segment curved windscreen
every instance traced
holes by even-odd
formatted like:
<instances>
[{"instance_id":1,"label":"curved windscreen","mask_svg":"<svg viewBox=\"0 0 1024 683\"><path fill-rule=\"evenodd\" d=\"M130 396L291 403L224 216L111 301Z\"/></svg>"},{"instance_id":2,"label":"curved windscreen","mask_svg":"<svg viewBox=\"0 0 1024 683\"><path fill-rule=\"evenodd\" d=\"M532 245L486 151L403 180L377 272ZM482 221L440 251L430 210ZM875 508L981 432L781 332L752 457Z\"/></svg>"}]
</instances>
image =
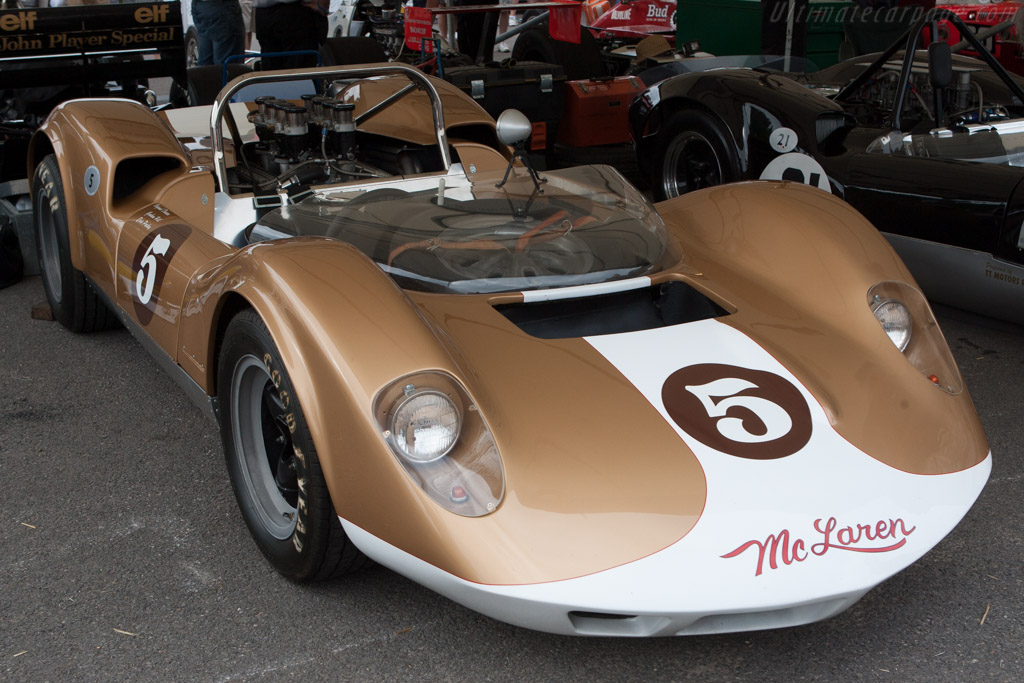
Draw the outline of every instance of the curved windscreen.
<instances>
[{"instance_id":1,"label":"curved windscreen","mask_svg":"<svg viewBox=\"0 0 1024 683\"><path fill-rule=\"evenodd\" d=\"M814 72L819 70L813 61L799 57L787 57L771 55L726 55L728 56L698 57L677 60L659 64L641 72L638 77L645 85L650 86L680 74L710 71L722 69L747 69L798 74Z\"/></svg>"},{"instance_id":2,"label":"curved windscreen","mask_svg":"<svg viewBox=\"0 0 1024 683\"><path fill-rule=\"evenodd\" d=\"M516 169L508 183L498 188L502 173L479 173L470 181L461 175L440 176L393 183L384 188L353 191L341 188L319 192L300 202L267 212L250 232L250 241L300 235L329 237L351 243L383 268L404 288L430 292L485 293L539 289L595 283L634 277L658 271L676 262L668 247L664 224L649 202L614 170L602 165L542 173L545 180L538 191L524 169Z\"/></svg>"},{"instance_id":3,"label":"curved windscreen","mask_svg":"<svg viewBox=\"0 0 1024 683\"><path fill-rule=\"evenodd\" d=\"M1024 165L1024 128L1019 120L1004 123L964 126L959 130L939 129L919 134L905 134L899 131L893 131L877 138L867 148L867 153L900 154L910 157L955 160L1020 167Z\"/></svg>"}]
</instances>

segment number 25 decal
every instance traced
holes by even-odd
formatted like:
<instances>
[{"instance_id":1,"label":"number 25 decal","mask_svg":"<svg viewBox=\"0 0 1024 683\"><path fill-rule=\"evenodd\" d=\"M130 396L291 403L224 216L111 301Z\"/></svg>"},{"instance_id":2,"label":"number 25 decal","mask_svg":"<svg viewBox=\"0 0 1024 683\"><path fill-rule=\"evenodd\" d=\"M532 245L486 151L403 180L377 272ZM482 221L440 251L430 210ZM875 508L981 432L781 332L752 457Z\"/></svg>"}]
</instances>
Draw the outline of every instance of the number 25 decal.
<instances>
[{"instance_id":1,"label":"number 25 decal","mask_svg":"<svg viewBox=\"0 0 1024 683\"><path fill-rule=\"evenodd\" d=\"M701 364L680 369L668 377L662 388L662 399L668 413L682 430L707 446L727 454L743 458L765 460L786 457L799 451L810 439L812 427L809 409L803 395L791 382L773 373L723 364Z\"/></svg>"}]
</instances>

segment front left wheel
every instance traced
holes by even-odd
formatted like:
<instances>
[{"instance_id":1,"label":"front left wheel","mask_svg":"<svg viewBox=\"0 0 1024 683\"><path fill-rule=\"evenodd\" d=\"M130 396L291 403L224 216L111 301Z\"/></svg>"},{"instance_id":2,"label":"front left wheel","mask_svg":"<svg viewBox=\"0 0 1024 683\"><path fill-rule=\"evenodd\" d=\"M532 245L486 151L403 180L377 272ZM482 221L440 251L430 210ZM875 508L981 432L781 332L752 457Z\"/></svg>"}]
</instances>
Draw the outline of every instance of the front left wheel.
<instances>
[{"instance_id":1,"label":"front left wheel","mask_svg":"<svg viewBox=\"0 0 1024 683\"><path fill-rule=\"evenodd\" d=\"M297 583L326 579L363 567L368 561L346 536L334 509L313 441L285 366L264 322L253 310L243 310L228 324L221 348L218 375L219 416L227 466L238 505L257 546L278 572Z\"/></svg>"}]
</instances>

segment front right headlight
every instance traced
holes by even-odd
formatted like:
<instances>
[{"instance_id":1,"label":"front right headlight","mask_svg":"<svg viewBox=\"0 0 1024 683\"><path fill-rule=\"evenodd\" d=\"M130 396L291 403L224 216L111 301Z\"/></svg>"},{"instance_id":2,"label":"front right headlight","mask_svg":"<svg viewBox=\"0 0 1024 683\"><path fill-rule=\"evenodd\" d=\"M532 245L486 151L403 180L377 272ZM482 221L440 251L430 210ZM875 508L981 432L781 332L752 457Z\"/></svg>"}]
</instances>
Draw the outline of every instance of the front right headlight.
<instances>
[{"instance_id":1,"label":"front right headlight","mask_svg":"<svg viewBox=\"0 0 1024 683\"><path fill-rule=\"evenodd\" d=\"M373 405L374 414L384 440L406 472L429 497L447 510L460 515L473 517L485 515L497 509L504 494L504 475L501 459L492 435L477 406L461 383L447 373L434 371L413 374L396 379L378 392Z\"/></svg>"},{"instance_id":2,"label":"front right headlight","mask_svg":"<svg viewBox=\"0 0 1024 683\"><path fill-rule=\"evenodd\" d=\"M931 310L924 297L917 289L908 284L894 281L883 281L870 288L867 294L868 305L889 339L918 370L936 386L951 394L958 394L962 389L962 381L959 371Z\"/></svg>"},{"instance_id":3,"label":"front right headlight","mask_svg":"<svg viewBox=\"0 0 1024 683\"><path fill-rule=\"evenodd\" d=\"M398 403L391 415L390 430L393 445L399 454L414 463L429 463L447 455L455 445L460 433L461 418L455 403L444 393L434 390L417 390L414 384L406 384L403 390L407 397Z\"/></svg>"}]
</instances>

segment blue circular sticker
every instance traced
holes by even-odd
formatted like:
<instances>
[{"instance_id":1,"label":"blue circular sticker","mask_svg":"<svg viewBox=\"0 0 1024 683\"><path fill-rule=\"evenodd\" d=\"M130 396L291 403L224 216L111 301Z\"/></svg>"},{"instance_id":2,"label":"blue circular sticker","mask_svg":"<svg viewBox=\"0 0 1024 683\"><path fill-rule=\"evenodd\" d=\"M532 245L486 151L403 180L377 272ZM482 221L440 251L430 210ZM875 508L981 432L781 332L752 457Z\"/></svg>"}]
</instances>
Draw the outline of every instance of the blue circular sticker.
<instances>
[{"instance_id":1,"label":"blue circular sticker","mask_svg":"<svg viewBox=\"0 0 1024 683\"><path fill-rule=\"evenodd\" d=\"M90 196L94 196L98 191L100 183L100 172L96 166L90 166L85 170L84 181L84 186L86 193Z\"/></svg>"}]
</instances>

